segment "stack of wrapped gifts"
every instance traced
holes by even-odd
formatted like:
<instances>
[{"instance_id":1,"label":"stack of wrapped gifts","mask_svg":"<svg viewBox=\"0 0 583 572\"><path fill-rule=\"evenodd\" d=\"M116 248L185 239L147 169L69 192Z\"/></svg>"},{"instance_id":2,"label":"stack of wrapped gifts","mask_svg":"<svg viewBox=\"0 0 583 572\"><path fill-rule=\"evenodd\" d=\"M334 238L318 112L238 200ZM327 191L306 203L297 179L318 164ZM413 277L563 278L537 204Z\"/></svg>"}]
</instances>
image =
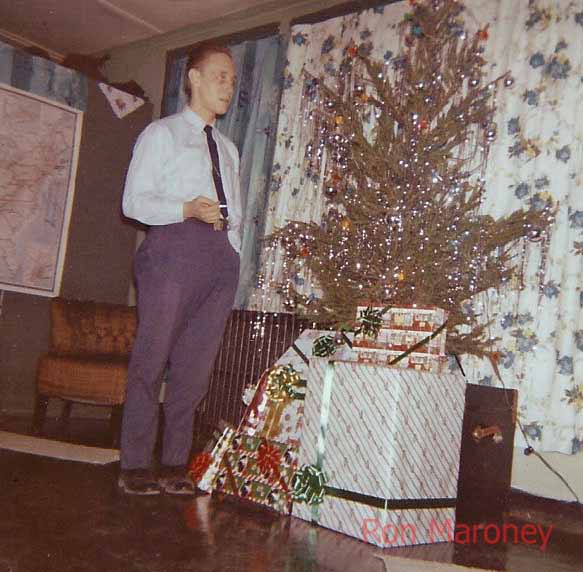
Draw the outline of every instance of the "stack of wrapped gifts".
<instances>
[{"instance_id":1,"label":"stack of wrapped gifts","mask_svg":"<svg viewBox=\"0 0 583 572\"><path fill-rule=\"evenodd\" d=\"M449 373L442 367L445 347L445 313L435 308L391 308L382 315L382 323L377 336L344 334L344 345L328 332L307 330L246 395L247 410L239 427L227 435L213 453L209 471L202 479L212 490L257 503L340 532L381 547L410 545L451 540L453 536L466 381L460 373ZM403 359L420 353L433 361L420 368L417 362ZM364 360L363 351L377 352L375 359ZM400 357L395 367L388 364Z\"/></svg>"},{"instance_id":2,"label":"stack of wrapped gifts","mask_svg":"<svg viewBox=\"0 0 583 572\"><path fill-rule=\"evenodd\" d=\"M327 335L328 331L306 330L271 368L264 372L256 386L246 389L243 398L247 406L244 416L237 429L226 428L210 455L205 470L197 480L198 487L205 492L216 491L265 506L286 514L291 512L291 481L297 468L297 453L300 442L306 385L310 361L313 357L314 341ZM343 348L339 347L337 355L342 356ZM199 461L195 458L193 466Z\"/></svg>"}]
</instances>

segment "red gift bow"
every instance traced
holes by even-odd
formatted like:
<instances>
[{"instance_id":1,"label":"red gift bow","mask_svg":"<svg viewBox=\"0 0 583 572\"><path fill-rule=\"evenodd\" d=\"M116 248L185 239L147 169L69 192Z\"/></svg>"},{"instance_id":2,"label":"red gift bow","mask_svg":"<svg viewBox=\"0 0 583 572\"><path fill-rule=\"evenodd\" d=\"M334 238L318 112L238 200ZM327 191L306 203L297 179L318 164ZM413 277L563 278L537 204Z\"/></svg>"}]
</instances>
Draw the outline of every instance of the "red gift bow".
<instances>
[{"instance_id":1,"label":"red gift bow","mask_svg":"<svg viewBox=\"0 0 583 572\"><path fill-rule=\"evenodd\" d=\"M260 444L258 448L257 464L261 472L265 474L273 473L274 480L279 480L279 470L282 461L281 456L281 451L276 447L263 440Z\"/></svg>"}]
</instances>

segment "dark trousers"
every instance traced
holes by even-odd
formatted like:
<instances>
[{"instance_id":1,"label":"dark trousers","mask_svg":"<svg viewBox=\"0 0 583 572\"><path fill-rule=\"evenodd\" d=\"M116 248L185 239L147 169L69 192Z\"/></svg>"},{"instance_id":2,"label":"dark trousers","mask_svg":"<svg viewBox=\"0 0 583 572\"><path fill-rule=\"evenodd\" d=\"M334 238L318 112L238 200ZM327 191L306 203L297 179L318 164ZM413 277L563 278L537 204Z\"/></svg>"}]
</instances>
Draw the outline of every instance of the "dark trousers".
<instances>
[{"instance_id":1,"label":"dark trousers","mask_svg":"<svg viewBox=\"0 0 583 572\"><path fill-rule=\"evenodd\" d=\"M168 377L165 395L162 464L170 466L185 465L188 460L193 438L194 411L207 392L210 374L235 297L239 272L239 256L231 246L226 231L215 231L211 225L192 220L181 223L150 228L146 238L136 253L134 265L138 296L138 330L130 360L121 439L121 469L149 468L152 464L158 426L159 396L164 371L168 365Z\"/></svg>"}]
</instances>

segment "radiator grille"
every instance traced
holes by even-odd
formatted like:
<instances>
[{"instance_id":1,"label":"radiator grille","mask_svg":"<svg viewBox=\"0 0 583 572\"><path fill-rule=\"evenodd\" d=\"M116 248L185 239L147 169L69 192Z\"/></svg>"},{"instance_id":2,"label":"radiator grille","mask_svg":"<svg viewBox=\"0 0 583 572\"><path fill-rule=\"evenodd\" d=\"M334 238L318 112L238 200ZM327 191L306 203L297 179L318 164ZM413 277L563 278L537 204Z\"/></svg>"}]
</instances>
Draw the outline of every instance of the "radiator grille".
<instances>
[{"instance_id":1,"label":"radiator grille","mask_svg":"<svg viewBox=\"0 0 583 572\"><path fill-rule=\"evenodd\" d=\"M263 371L274 364L307 326L306 322L291 314L273 314L244 310L234 310L229 319L211 377L209 391L205 399L198 408L195 418L194 431L196 445L200 447L223 420L235 426L241 420L245 407L242 398L243 390L247 385L257 382Z\"/></svg>"}]
</instances>

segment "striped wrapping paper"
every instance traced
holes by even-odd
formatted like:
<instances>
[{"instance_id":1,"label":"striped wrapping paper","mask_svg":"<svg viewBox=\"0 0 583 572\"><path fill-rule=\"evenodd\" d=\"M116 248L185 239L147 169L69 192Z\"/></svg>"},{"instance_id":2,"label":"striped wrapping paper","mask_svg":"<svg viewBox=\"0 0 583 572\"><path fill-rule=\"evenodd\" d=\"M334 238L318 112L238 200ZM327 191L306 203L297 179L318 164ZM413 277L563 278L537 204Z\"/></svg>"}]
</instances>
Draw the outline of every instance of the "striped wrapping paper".
<instances>
[{"instance_id":1,"label":"striped wrapping paper","mask_svg":"<svg viewBox=\"0 0 583 572\"><path fill-rule=\"evenodd\" d=\"M436 374L411 370L315 358L311 360L304 410L304 422L297 466L320 464L328 479L327 486L335 490L325 494L323 503L316 508L295 502L292 515L382 547L422 544L449 540L455 525L455 507L465 395L465 379L459 374ZM322 407L326 386L331 387L327 426L322 432L323 418ZM349 492L350 499L338 497Z\"/></svg>"},{"instance_id":2,"label":"striped wrapping paper","mask_svg":"<svg viewBox=\"0 0 583 572\"><path fill-rule=\"evenodd\" d=\"M266 381L263 377L257 386L248 390L247 403L248 407L239 426L239 432L252 436L262 436L276 441L298 447L301 434L304 400L292 400L278 416L276 427L272 426L270 413L276 405L272 403L265 391ZM309 367L308 363L313 357L313 343L319 336L335 334L334 332L319 330L305 330L294 343L277 361L275 365L291 365L303 381L307 379ZM350 350L347 346L340 346L334 355L342 357L349 354ZM349 339L354 335L349 334ZM306 390L301 388L301 392Z\"/></svg>"}]
</instances>

